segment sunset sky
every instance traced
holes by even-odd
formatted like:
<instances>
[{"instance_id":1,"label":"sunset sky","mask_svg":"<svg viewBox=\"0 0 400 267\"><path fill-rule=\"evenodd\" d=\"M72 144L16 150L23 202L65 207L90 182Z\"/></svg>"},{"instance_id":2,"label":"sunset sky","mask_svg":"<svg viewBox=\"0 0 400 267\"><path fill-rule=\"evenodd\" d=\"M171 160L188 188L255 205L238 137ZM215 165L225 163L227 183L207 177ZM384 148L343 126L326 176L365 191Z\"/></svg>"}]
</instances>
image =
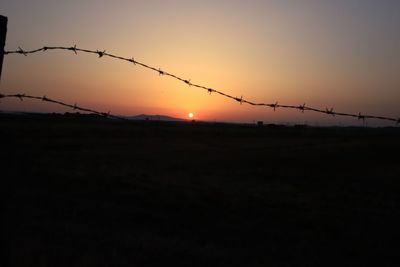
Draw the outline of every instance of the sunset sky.
<instances>
[{"instance_id":1,"label":"sunset sky","mask_svg":"<svg viewBox=\"0 0 400 267\"><path fill-rule=\"evenodd\" d=\"M400 0L294 0L190 1L186 0L108 1L71 0L64 1L37 0L33 1L2 0L0 14L9 18L6 50L38 48L44 46L77 46L81 48L102 50L126 57L133 57L139 61L189 79L193 82L253 101L294 105L306 104L318 108L332 107L338 111L395 117L400 118ZM23 93L49 97L121 115L160 114L184 118L192 112L197 120L249 122L262 120L267 123L297 123L347 125L360 125L361 121L292 110L273 110L269 108L248 106L186 85L168 77L163 77L142 67L109 58L98 58L94 55L84 54L75 55L69 51L49 51L28 56L8 55L4 59L0 90L2 94ZM48 103L3 99L0 104L0 110L65 112L69 110ZM381 125L375 121L370 121L370 125Z\"/></svg>"}]
</instances>

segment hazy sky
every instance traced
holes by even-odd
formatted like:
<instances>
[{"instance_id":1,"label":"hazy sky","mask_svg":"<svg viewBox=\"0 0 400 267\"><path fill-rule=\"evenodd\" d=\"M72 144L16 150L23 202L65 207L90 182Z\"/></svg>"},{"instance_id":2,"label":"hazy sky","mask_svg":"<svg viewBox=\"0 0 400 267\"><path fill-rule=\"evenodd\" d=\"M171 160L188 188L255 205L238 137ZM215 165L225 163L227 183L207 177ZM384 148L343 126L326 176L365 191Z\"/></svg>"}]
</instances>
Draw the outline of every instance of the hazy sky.
<instances>
[{"instance_id":1,"label":"hazy sky","mask_svg":"<svg viewBox=\"0 0 400 267\"><path fill-rule=\"evenodd\" d=\"M400 117L400 0L302 0L190 1L186 0L108 1L71 0L67 1L36 0L32 1L2 0L0 13L9 18L6 50L16 49L20 46L25 49L59 45L102 50L138 60L212 88L257 102L276 102L297 105L304 104L321 108L332 107L339 111ZM357 120L327 117L323 115L280 110L275 112L267 108L247 106L185 85L173 79L163 77L143 68L108 58L99 59L92 55L76 55L67 51L51 51L26 57L19 55L7 55L4 60L1 87L1 93L23 93L46 96L118 114L160 113L183 118L192 111L198 119L235 121L296 122L346 124L360 124ZM0 103L0 110L68 111L54 105L31 101L20 102L7 99Z\"/></svg>"}]
</instances>

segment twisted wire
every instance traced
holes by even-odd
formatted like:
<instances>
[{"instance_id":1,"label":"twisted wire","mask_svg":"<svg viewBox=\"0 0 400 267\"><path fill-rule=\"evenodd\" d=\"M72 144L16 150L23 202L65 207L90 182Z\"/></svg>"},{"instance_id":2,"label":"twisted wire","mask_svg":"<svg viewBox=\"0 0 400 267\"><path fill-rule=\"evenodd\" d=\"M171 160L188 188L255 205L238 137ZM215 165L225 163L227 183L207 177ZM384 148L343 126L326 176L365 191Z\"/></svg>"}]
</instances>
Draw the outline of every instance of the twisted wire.
<instances>
[{"instance_id":1,"label":"twisted wire","mask_svg":"<svg viewBox=\"0 0 400 267\"><path fill-rule=\"evenodd\" d=\"M25 99L31 99L38 100L50 103L52 103L66 107L71 108L71 109L85 112L98 115L102 117L123 120L129 120L125 118L120 116L114 115L109 112L104 112L98 111L93 109L80 106L79 106L75 103L76 104L71 104L49 98L45 96L37 96L22 94L0 94L0 99L7 98L16 98L22 101Z\"/></svg>"},{"instance_id":2,"label":"twisted wire","mask_svg":"<svg viewBox=\"0 0 400 267\"><path fill-rule=\"evenodd\" d=\"M238 102L241 104L247 104L253 106L265 106L271 108L275 111L279 108L300 110L302 112L309 111L333 116L352 117L364 121L368 119L372 119L390 121L400 124L400 118L362 114L360 111L358 114L341 112L336 111L332 108L326 108L324 109L307 106L305 103L300 105L293 105L281 104L277 102L273 103L259 103L248 100L244 98L231 95L204 85L197 84L188 79L183 78L177 75L146 64L137 60L133 57L129 58L107 53L106 50L92 50L79 48L75 45L70 47L60 46L46 46L32 50L25 50L20 47L16 50L10 51L4 51L4 55L17 54L27 56L31 54L53 50L64 50L71 51L77 55L80 52L98 55L99 58L108 57L128 62L156 72L161 76L168 76L186 84L186 85L204 90L210 94L215 93L224 97ZM97 114L100 112L91 110L83 110ZM58 101L48 101L55 103L63 103ZM37 98L39 97L29 96L29 98ZM102 112L98 115L104 114ZM71 106L67 104L66 106Z\"/></svg>"}]
</instances>

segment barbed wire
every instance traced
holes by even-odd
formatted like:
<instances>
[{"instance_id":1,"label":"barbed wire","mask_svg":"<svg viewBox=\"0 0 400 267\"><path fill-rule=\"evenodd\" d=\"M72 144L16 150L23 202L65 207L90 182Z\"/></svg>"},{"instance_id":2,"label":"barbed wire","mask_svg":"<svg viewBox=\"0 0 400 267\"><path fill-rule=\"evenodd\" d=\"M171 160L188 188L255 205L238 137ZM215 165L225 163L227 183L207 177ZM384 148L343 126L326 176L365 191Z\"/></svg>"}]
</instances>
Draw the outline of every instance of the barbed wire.
<instances>
[{"instance_id":1,"label":"barbed wire","mask_svg":"<svg viewBox=\"0 0 400 267\"><path fill-rule=\"evenodd\" d=\"M120 116L114 115L109 112L102 112L92 109L79 106L76 103L72 105L61 101L52 99L45 96L39 97L41 96L37 96L22 94L1 94L0 92L0 99L7 98L16 98L22 101L24 100L22 99L33 99L56 104L76 110L86 112L97 115L102 116L100 117L110 118L122 120L127 120L129 119Z\"/></svg>"},{"instance_id":2,"label":"barbed wire","mask_svg":"<svg viewBox=\"0 0 400 267\"><path fill-rule=\"evenodd\" d=\"M352 117L361 120L373 119L391 121L400 124L400 118L362 114L361 111L357 114L352 113L338 112L331 108L322 109L308 106L305 103L300 105L293 105L279 104L278 102L272 103L257 103L243 98L243 96L237 97L209 87L194 83L189 79L185 79L179 76L141 62L136 60L134 57L130 58L120 56L108 53L104 50L92 50L79 48L75 45L70 47L56 46L44 46L44 47L32 50L25 50L20 47L16 50L10 51L4 51L4 55L13 54L20 54L26 56L31 54L53 50L65 50L74 52L76 55L80 52L88 53L97 55L99 58L108 57L124 61L126 61L153 71L157 73L161 76L168 76L184 83L189 86L205 90L210 94L215 93L243 104L244 103L253 106L265 106L271 108L275 111L279 108L298 110L302 112L309 111L333 116Z\"/></svg>"}]
</instances>

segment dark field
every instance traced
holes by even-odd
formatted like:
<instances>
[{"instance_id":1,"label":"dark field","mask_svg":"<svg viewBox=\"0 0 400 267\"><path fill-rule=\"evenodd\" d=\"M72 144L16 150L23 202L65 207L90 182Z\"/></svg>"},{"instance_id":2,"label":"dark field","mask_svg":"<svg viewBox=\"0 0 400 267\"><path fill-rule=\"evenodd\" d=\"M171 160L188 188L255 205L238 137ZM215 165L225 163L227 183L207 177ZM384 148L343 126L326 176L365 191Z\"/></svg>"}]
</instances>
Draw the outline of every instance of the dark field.
<instances>
[{"instance_id":1,"label":"dark field","mask_svg":"<svg viewBox=\"0 0 400 267\"><path fill-rule=\"evenodd\" d=\"M129 123L90 119L46 117L29 118L0 116L3 220L2 232L8 266L366 266L399 266L400 262L400 129L312 128L293 128L251 127L189 123L136 122Z\"/></svg>"}]
</instances>

